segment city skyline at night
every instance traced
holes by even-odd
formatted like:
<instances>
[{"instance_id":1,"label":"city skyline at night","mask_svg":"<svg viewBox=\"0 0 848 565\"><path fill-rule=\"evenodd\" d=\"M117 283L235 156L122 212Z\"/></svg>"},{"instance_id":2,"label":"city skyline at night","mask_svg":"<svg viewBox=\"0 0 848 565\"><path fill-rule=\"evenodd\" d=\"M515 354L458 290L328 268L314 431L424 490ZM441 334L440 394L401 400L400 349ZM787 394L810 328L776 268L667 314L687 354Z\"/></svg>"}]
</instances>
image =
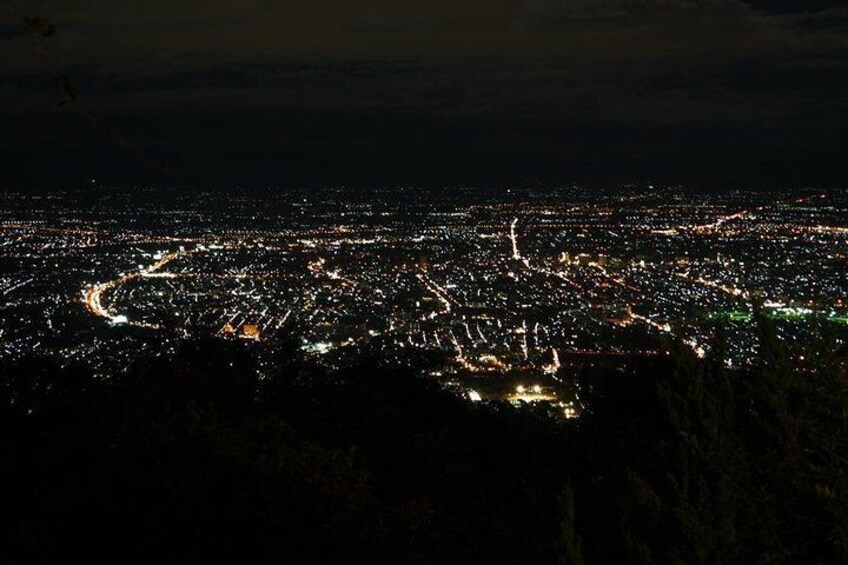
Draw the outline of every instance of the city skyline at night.
<instances>
[{"instance_id":1,"label":"city skyline at night","mask_svg":"<svg viewBox=\"0 0 848 565\"><path fill-rule=\"evenodd\" d=\"M365 192L333 187L319 191L247 191L236 197L206 191L177 196L162 188L130 192L114 189L105 197L76 192L43 196L12 194L4 196L3 356L11 359L36 352L65 363L82 362L103 371L128 368L139 355L176 349L180 341L202 336L253 341L258 360L270 359L268 343L295 336L304 352L329 367L343 368L364 355L397 366L409 365L478 397L507 399L522 382L557 389L565 371L602 359L665 355L669 343L680 343L699 358L707 356L717 327L728 331L728 367L742 367L757 357L755 309L764 309L788 344L807 341L822 322L841 335L848 329L848 289L843 276L848 255L844 219L848 203L842 190L799 190L789 193L738 191L693 194L679 187L624 186L601 192L575 187L487 190L464 188L431 191L397 188ZM492 388L490 378L500 375L503 382ZM804 365L803 353L796 353L795 364Z\"/></svg>"},{"instance_id":2,"label":"city skyline at night","mask_svg":"<svg viewBox=\"0 0 848 565\"><path fill-rule=\"evenodd\" d=\"M800 565L848 563L848 7L840 0L3 0L0 11L0 564L183 563L438 565Z\"/></svg>"}]
</instances>

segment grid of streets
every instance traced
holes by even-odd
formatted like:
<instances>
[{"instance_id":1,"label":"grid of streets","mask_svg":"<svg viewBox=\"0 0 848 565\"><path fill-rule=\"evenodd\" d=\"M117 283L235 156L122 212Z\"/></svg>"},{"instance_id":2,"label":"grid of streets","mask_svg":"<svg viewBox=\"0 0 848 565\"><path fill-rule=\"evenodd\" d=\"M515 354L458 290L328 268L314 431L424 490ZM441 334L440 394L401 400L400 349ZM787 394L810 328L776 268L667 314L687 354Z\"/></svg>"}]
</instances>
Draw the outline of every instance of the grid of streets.
<instances>
[{"instance_id":1,"label":"grid of streets","mask_svg":"<svg viewBox=\"0 0 848 565\"><path fill-rule=\"evenodd\" d=\"M505 374L555 375L562 365L602 356L657 355L671 339L704 356L718 322L728 328L729 364L744 364L756 348L751 314L756 302L776 321L780 337L790 343L804 340L812 326L828 325L845 337L848 327L848 190L813 190L773 193L746 190L691 194L679 187L624 187L599 191L572 186L553 189L402 189L359 191L344 188L173 193L164 189L96 189L45 194L5 193L0 214L0 357L11 359L35 353L99 368L128 366L137 356L158 348L173 348L185 337L203 334L258 343L272 343L281 336L296 335L304 351L329 366L341 366L364 353L387 362L420 364L431 374L452 378Z\"/></svg>"}]
</instances>

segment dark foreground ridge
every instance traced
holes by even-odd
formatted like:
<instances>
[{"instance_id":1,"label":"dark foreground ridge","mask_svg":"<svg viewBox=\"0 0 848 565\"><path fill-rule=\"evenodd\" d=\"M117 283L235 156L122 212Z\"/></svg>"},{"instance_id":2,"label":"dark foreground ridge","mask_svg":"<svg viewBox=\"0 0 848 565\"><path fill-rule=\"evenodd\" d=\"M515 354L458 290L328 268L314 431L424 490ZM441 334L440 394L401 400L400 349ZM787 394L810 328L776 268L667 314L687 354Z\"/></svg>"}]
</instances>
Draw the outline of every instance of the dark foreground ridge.
<instances>
[{"instance_id":1,"label":"dark foreground ridge","mask_svg":"<svg viewBox=\"0 0 848 565\"><path fill-rule=\"evenodd\" d=\"M816 372L802 374L790 367L764 319L759 361L747 372L725 370L719 338L712 357L702 361L683 350L613 370L598 366L578 376L584 413L578 420L562 421L498 404L470 404L428 380L371 364L334 373L313 366L291 351L274 378L259 379L249 356L237 345L195 341L172 356L148 359L124 374L104 380L38 360L4 367L0 381L0 561L18 563L190 562L419 563L835 563L848 561L848 380L844 350L822 341Z\"/></svg>"}]
</instances>

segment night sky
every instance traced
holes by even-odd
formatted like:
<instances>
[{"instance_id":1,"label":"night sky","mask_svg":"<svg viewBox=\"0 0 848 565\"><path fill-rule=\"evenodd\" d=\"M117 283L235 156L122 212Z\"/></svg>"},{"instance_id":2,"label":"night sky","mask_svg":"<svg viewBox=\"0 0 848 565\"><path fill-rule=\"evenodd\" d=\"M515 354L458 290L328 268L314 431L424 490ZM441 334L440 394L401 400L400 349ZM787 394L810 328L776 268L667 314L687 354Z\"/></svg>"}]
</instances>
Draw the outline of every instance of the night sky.
<instances>
[{"instance_id":1,"label":"night sky","mask_svg":"<svg viewBox=\"0 0 848 565\"><path fill-rule=\"evenodd\" d=\"M848 5L844 1L638 0L375 0L144 0L17 1L17 7L0 12L0 145L3 185L59 186L95 176L103 182L156 181L164 184L293 183L484 183L646 180L728 184L820 185L845 183L848 166ZM55 36L41 37L20 22L22 16L41 16L55 26ZM60 107L59 76L69 76L80 102ZM93 130L78 108L91 112L112 135ZM165 174L145 160L166 165Z\"/></svg>"}]
</instances>

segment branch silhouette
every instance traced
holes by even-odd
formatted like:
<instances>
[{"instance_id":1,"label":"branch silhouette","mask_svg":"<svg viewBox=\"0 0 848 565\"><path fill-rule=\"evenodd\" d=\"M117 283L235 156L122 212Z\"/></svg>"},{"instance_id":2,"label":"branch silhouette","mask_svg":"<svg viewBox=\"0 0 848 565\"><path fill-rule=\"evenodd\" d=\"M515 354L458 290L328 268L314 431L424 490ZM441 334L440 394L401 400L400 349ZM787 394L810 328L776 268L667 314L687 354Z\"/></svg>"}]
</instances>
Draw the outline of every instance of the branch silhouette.
<instances>
[{"instance_id":1,"label":"branch silhouette","mask_svg":"<svg viewBox=\"0 0 848 565\"><path fill-rule=\"evenodd\" d=\"M170 170L166 165L149 157L145 152L111 127L97 114L84 103L78 93L78 89L73 79L68 74L55 77L55 81L61 97L58 103L59 108L67 108L72 111L91 128L109 142L117 146L123 151L152 170L159 173L166 173ZM6 0L15 18L27 31L33 42L36 55L40 61L47 62L48 52L45 46L45 40L53 37L57 34L55 25L44 16L34 15L28 15L21 11L15 0Z\"/></svg>"}]
</instances>

